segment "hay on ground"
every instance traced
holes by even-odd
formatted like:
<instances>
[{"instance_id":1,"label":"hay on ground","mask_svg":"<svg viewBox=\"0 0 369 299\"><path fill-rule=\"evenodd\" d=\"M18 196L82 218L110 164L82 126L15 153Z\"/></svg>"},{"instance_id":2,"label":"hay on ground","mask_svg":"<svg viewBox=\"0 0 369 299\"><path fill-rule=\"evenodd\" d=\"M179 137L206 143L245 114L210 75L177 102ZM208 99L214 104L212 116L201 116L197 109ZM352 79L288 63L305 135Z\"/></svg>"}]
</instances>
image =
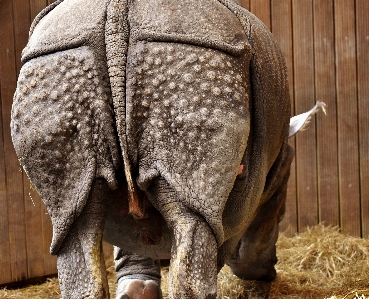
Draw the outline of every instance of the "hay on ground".
<instances>
[{"instance_id":1,"label":"hay on ground","mask_svg":"<svg viewBox=\"0 0 369 299\"><path fill-rule=\"evenodd\" d=\"M369 296L369 240L347 236L339 232L339 228L326 227L322 225L318 225L292 238L288 238L282 235L278 241L278 255L279 261L277 265L278 277L277 281L273 285L271 298L293 298L284 295L296 293L302 298L324 298L334 295L338 298L343 298L348 299L355 298L355 292L361 295Z\"/></svg>"},{"instance_id":2,"label":"hay on ground","mask_svg":"<svg viewBox=\"0 0 369 299\"><path fill-rule=\"evenodd\" d=\"M351 237L340 233L338 228L327 227L320 225L308 229L304 232L291 238L281 235L277 244L277 249L279 262L276 267L278 274L277 280L273 283L269 299L310 299L369 299L369 240ZM61 298L57 279L49 279L46 283L17 290L0 290L0 299L18 299L22 298L43 299L57 299ZM226 265L218 275L218 298L227 299L240 299L243 293L241 282ZM111 298L114 298L116 286L114 270L112 266L112 261L108 261L107 269ZM167 299L167 276L168 268L162 268L162 286L164 298Z\"/></svg>"}]
</instances>

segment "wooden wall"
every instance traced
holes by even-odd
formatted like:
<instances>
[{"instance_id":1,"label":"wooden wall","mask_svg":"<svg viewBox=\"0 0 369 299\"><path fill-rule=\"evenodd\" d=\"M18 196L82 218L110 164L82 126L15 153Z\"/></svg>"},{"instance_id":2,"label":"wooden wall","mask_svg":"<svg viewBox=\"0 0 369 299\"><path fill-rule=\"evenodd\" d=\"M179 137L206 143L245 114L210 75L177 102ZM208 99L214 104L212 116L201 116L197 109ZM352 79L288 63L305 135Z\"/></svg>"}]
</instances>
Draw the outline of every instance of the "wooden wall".
<instances>
[{"instance_id":1,"label":"wooden wall","mask_svg":"<svg viewBox=\"0 0 369 299\"><path fill-rule=\"evenodd\" d=\"M318 99L328 104L328 115L319 114L307 130L298 134L289 142L297 149L289 184L286 216L281 228L290 234L321 222L341 227L343 232L356 236L369 237L369 135L369 26L369 1L365 0L241 0L242 4L258 16L271 30L278 41L287 60L292 106L295 115L310 109Z\"/></svg>"},{"instance_id":2,"label":"wooden wall","mask_svg":"<svg viewBox=\"0 0 369 299\"><path fill-rule=\"evenodd\" d=\"M318 115L307 130L290 140L296 151L296 158L293 164L288 193L286 216L282 224L282 231L292 234L323 221L327 224L340 225L344 231L355 236L369 237L369 131L369 85L368 80L369 60L367 50L369 46L369 27L367 19L369 14L369 0L240 0L242 4L260 18L271 30L277 39L286 57L291 90L292 107L295 115L311 108L318 99L328 104L328 116ZM0 285L56 273L55 257L49 256L49 246L52 232L49 218L40 199L30 185L25 175L21 170L11 142L9 123L12 98L21 64L20 59L21 51L26 43L31 21L42 8L53 0L0 0L0 192Z\"/></svg>"},{"instance_id":3,"label":"wooden wall","mask_svg":"<svg viewBox=\"0 0 369 299\"><path fill-rule=\"evenodd\" d=\"M28 33L31 22L38 12L49 3L45 0L0 0L0 111L1 115L0 130L0 284L18 281L36 277L40 277L56 273L56 258L49 255L49 248L52 232L50 220L42 203L35 191L30 189L30 185L26 176L21 170L11 142L10 131L10 112L18 74L21 66L20 57L28 38Z\"/></svg>"}]
</instances>

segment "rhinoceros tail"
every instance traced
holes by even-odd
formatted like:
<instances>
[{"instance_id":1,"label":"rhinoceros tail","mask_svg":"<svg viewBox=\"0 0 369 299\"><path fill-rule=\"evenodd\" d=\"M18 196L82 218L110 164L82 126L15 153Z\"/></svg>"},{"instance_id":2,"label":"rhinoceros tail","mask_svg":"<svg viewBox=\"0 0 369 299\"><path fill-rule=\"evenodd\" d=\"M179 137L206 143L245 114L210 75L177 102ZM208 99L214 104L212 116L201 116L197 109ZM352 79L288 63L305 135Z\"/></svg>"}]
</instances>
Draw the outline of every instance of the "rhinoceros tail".
<instances>
[{"instance_id":1,"label":"rhinoceros tail","mask_svg":"<svg viewBox=\"0 0 369 299\"><path fill-rule=\"evenodd\" d=\"M131 166L128 157L126 127L126 91L125 87L126 75L126 66L129 34L128 17L128 5L126 0L112 0L108 6L107 13L106 32L105 36L106 40L106 50L108 69L111 85L116 124L121 148L126 178L128 186L129 196L129 213L138 218L143 218L143 213L141 210L136 190L136 185L132 177Z\"/></svg>"}]
</instances>

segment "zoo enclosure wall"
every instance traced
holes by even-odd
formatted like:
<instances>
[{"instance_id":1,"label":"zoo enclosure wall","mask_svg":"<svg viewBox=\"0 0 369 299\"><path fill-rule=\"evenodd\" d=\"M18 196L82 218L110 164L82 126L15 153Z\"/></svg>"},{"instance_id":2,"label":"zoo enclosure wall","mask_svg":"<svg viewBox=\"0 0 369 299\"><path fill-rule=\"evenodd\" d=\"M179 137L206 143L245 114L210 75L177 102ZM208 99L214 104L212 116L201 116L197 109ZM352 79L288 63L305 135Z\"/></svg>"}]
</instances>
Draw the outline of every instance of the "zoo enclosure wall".
<instances>
[{"instance_id":1,"label":"zoo enclosure wall","mask_svg":"<svg viewBox=\"0 0 369 299\"><path fill-rule=\"evenodd\" d=\"M290 235L321 222L334 226L339 225L343 232L356 236L369 237L369 231L369 106L369 57L367 53L369 46L369 0L240 0L241 4L261 19L271 30L278 41L286 58L288 71L293 115L308 111L319 99L328 105L328 115L319 114L313 120L308 129L290 140L290 144L296 149L296 157L293 163L288 189L286 215L280 229ZM27 41L29 28L32 20L52 0L0 0L0 257L0 285L56 274L56 259L48 254L52 231L50 220L40 199L21 170L11 142L9 122L12 100L21 64L20 60L21 52Z\"/></svg>"}]
</instances>

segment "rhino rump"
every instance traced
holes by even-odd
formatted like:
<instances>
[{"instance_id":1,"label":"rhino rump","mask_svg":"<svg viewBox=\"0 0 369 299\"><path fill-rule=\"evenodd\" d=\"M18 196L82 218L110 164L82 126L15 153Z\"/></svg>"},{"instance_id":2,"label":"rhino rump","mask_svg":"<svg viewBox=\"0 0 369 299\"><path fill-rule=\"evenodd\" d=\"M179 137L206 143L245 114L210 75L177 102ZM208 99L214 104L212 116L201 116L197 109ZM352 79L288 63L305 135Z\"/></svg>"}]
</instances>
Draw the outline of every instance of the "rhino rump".
<instances>
[{"instance_id":1,"label":"rhino rump","mask_svg":"<svg viewBox=\"0 0 369 299\"><path fill-rule=\"evenodd\" d=\"M13 103L11 128L13 143L21 164L45 204L53 225L53 237L50 250L52 254L56 254L75 219L79 216L87 201L93 180L98 177L105 178L112 190L117 187L115 172L120 163L116 135L113 128L113 118L109 82L103 65L97 62L93 53L87 46L51 54L32 59L25 64L21 70Z\"/></svg>"}]
</instances>

